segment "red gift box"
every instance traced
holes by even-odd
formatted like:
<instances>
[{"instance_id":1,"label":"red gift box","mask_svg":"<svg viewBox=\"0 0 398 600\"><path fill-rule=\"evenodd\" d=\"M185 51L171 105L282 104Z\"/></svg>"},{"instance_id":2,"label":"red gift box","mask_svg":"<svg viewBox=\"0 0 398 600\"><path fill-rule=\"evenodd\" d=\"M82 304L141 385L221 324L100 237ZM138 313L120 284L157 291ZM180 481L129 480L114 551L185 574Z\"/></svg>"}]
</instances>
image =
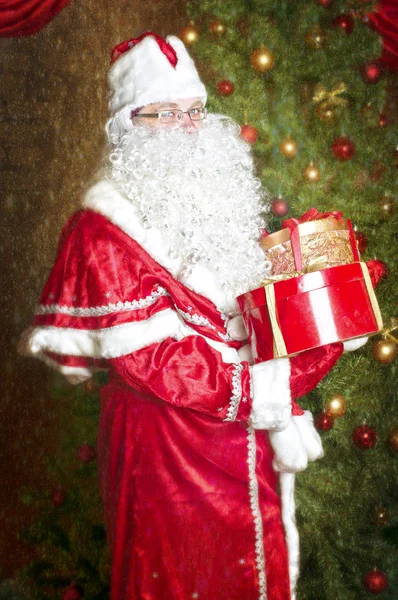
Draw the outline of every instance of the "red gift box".
<instances>
[{"instance_id":1,"label":"red gift box","mask_svg":"<svg viewBox=\"0 0 398 600\"><path fill-rule=\"evenodd\" d=\"M241 295L237 299L246 326L254 360L256 363L280 357L293 355L323 345L376 333L384 327L366 263L356 262L349 264L333 267L270 283Z\"/></svg>"}]
</instances>

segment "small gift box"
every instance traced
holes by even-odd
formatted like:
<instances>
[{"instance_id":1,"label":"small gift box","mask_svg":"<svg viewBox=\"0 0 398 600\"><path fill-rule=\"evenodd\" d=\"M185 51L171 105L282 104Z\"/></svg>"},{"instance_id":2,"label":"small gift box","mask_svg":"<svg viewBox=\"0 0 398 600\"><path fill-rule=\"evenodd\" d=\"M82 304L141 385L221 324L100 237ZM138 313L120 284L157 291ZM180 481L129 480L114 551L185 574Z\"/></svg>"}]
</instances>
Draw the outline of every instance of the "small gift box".
<instances>
[{"instance_id":1,"label":"small gift box","mask_svg":"<svg viewBox=\"0 0 398 600\"><path fill-rule=\"evenodd\" d=\"M336 211L327 213L320 213L313 207L299 219L293 218L285 220L282 225L282 229L263 238L260 243L272 265L271 275L289 274L301 271L314 265L311 270L325 268L349 263L360 260L355 237L351 223L348 219L343 218L342 213Z\"/></svg>"},{"instance_id":2,"label":"small gift box","mask_svg":"<svg viewBox=\"0 0 398 600\"><path fill-rule=\"evenodd\" d=\"M367 265L361 262L354 263L318 270L300 275L296 275L274 282L265 282L264 286L241 295L237 299L246 327L255 363L276 358L288 356L323 345L376 333L382 329L383 325L379 308L373 289Z\"/></svg>"}]
</instances>

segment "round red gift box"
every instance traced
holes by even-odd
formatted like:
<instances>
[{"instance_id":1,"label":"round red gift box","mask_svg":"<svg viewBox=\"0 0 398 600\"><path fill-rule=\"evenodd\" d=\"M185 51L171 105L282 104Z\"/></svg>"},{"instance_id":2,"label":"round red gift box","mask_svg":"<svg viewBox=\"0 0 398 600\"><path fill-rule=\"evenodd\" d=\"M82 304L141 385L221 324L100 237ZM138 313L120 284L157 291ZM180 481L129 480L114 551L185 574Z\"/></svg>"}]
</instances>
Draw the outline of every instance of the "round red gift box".
<instances>
[{"instance_id":1,"label":"round red gift box","mask_svg":"<svg viewBox=\"0 0 398 600\"><path fill-rule=\"evenodd\" d=\"M255 363L290 355L331 343L377 333L383 326L379 308L364 263L356 262L308 273L272 283L240 295L237 299L246 327ZM272 285L273 306L269 306L270 302L266 289L268 285ZM272 312L275 316L272 324ZM282 343L278 345L278 336Z\"/></svg>"}]
</instances>

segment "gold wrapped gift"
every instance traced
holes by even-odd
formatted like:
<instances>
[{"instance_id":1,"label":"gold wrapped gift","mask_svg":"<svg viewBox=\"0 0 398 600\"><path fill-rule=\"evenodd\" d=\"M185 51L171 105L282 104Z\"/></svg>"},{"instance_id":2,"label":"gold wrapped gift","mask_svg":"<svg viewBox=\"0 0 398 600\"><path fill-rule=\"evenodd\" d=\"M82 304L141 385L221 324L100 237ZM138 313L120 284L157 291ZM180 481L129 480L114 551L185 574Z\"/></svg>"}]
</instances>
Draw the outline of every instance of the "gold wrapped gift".
<instances>
[{"instance_id":1,"label":"gold wrapped gift","mask_svg":"<svg viewBox=\"0 0 398 600\"><path fill-rule=\"evenodd\" d=\"M346 264L359 260L359 256L354 235L350 221L341 217L327 216L329 217L301 222L295 219L288 219L289 226L265 237L261 241L261 246L267 252L267 257L272 263L271 275L292 274L307 268L311 264L319 262L321 268L326 268ZM314 208L301 218L305 218L310 213L315 216L321 215Z\"/></svg>"}]
</instances>

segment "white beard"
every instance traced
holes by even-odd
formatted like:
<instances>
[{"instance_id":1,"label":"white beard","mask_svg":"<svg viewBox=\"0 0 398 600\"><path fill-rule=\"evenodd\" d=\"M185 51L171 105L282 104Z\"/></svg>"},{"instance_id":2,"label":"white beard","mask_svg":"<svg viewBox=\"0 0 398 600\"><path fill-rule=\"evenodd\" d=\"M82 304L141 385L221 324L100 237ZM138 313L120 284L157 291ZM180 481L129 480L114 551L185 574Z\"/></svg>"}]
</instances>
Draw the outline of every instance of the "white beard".
<instances>
[{"instance_id":1,"label":"white beard","mask_svg":"<svg viewBox=\"0 0 398 600\"><path fill-rule=\"evenodd\" d=\"M112 166L105 176L117 186L138 210L144 227L155 227L159 229L167 241L171 258L179 256L187 267L196 263L200 263L214 273L223 291L234 296L256 287L269 271L270 265L258 243L264 223L262 215L269 210L265 203L269 195L261 187L260 180L253 176L253 163L248 144L241 139L239 126L229 119L212 116L201 123L201 127L192 134L180 127L156 129L138 125L120 135L109 136L115 147L108 157Z\"/></svg>"}]
</instances>

